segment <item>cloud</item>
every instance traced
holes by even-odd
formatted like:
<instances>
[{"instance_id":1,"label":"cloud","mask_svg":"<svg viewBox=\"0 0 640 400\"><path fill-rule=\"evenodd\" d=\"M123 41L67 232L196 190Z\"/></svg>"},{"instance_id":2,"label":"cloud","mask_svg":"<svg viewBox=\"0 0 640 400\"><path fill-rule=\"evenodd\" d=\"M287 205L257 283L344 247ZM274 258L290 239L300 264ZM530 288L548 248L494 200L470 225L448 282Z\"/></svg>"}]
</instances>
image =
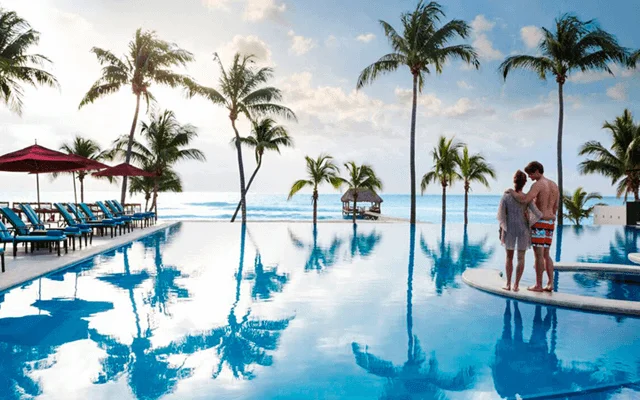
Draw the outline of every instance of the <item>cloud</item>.
<instances>
[{"instance_id":1,"label":"cloud","mask_svg":"<svg viewBox=\"0 0 640 400\"><path fill-rule=\"evenodd\" d=\"M272 59L272 53L267 43L262 40L258 37L253 35L246 36L236 35L232 40L221 48L219 53L223 62L230 62L234 54L238 52L245 55L254 54L256 62L265 65L274 66Z\"/></svg>"},{"instance_id":2,"label":"cloud","mask_svg":"<svg viewBox=\"0 0 640 400\"><path fill-rule=\"evenodd\" d=\"M218 9L224 10L227 11L229 10L229 5L235 0L202 0L202 4L206 6L208 8L213 10Z\"/></svg>"},{"instance_id":3,"label":"cloud","mask_svg":"<svg viewBox=\"0 0 640 400\"><path fill-rule=\"evenodd\" d=\"M495 26L495 22L490 21L486 19L484 15L481 14L476 16L470 24L475 34L479 35L483 32L487 32L492 30Z\"/></svg>"},{"instance_id":4,"label":"cloud","mask_svg":"<svg viewBox=\"0 0 640 400\"><path fill-rule=\"evenodd\" d=\"M285 3L278 3L274 0L246 0L243 18L248 21L259 21L267 19L273 20L277 22L284 22L283 14L287 8Z\"/></svg>"},{"instance_id":5,"label":"cloud","mask_svg":"<svg viewBox=\"0 0 640 400\"><path fill-rule=\"evenodd\" d=\"M294 31L290 30L287 34L292 38L292 42L290 50L297 55L301 55L305 54L313 48L315 47L315 42L310 38L305 38L304 36L296 35Z\"/></svg>"},{"instance_id":6,"label":"cloud","mask_svg":"<svg viewBox=\"0 0 640 400\"><path fill-rule=\"evenodd\" d=\"M483 106L479 101L473 101L466 97L458 99L455 104L442 110L442 115L448 117L459 118L473 116L488 116L496 114L495 108Z\"/></svg>"},{"instance_id":7,"label":"cloud","mask_svg":"<svg viewBox=\"0 0 640 400\"><path fill-rule=\"evenodd\" d=\"M476 49L478 53L479 57L489 61L493 60L497 60L503 58L503 53L498 50L494 48L492 43L485 34L480 34L475 39L472 44Z\"/></svg>"},{"instance_id":8,"label":"cloud","mask_svg":"<svg viewBox=\"0 0 640 400\"><path fill-rule=\"evenodd\" d=\"M607 88L606 93L607 96L617 101L623 101L627 99L627 94L626 87L623 83L619 83L611 87Z\"/></svg>"},{"instance_id":9,"label":"cloud","mask_svg":"<svg viewBox=\"0 0 640 400\"><path fill-rule=\"evenodd\" d=\"M473 86L469 84L465 81L463 80L459 80L458 82L457 80L457 85L459 88L468 90L473 89Z\"/></svg>"},{"instance_id":10,"label":"cloud","mask_svg":"<svg viewBox=\"0 0 640 400\"><path fill-rule=\"evenodd\" d=\"M496 110L491 107L485 107L482 101L478 100L472 100L466 97L459 98L453 105L446 107L443 106L443 101L439 99L436 95L432 93L421 94L418 98L419 111L430 117L435 117L464 118L472 116L490 116L495 114ZM399 103L405 106L410 105L412 100L412 93L411 89L405 89L397 87L394 92Z\"/></svg>"},{"instance_id":11,"label":"cloud","mask_svg":"<svg viewBox=\"0 0 640 400\"><path fill-rule=\"evenodd\" d=\"M372 41L376 37L375 34L371 33L367 33L365 34L361 34L356 37L356 40L364 43L368 43Z\"/></svg>"},{"instance_id":12,"label":"cloud","mask_svg":"<svg viewBox=\"0 0 640 400\"><path fill-rule=\"evenodd\" d=\"M519 109L512 113L512 117L518 120L527 120L538 119L542 117L546 117L552 115L555 109L552 103L542 103L531 107Z\"/></svg>"},{"instance_id":13,"label":"cloud","mask_svg":"<svg viewBox=\"0 0 640 400\"><path fill-rule=\"evenodd\" d=\"M631 77L639 73L639 70L635 69L633 70L624 68L624 69L616 64L610 64L609 67L614 75L609 74L607 71L585 71L587 72L578 71L571 75L570 75L568 80L574 83L591 83L616 77L620 77L625 78Z\"/></svg>"},{"instance_id":14,"label":"cloud","mask_svg":"<svg viewBox=\"0 0 640 400\"><path fill-rule=\"evenodd\" d=\"M529 49L537 47L539 43L543 36L542 30L535 26L531 25L527 26L521 28L520 32L522 40Z\"/></svg>"},{"instance_id":15,"label":"cloud","mask_svg":"<svg viewBox=\"0 0 640 400\"><path fill-rule=\"evenodd\" d=\"M337 37L333 35L329 35L325 40L324 42L325 46L330 48L334 48L338 47L338 41Z\"/></svg>"}]
</instances>

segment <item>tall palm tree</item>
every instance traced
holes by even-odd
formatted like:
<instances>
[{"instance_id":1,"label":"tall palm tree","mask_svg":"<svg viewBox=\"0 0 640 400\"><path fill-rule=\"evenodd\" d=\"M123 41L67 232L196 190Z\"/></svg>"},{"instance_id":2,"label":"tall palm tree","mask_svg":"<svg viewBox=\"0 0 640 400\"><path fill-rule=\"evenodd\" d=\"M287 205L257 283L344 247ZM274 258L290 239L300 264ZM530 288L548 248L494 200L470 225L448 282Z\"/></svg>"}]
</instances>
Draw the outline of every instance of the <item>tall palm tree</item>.
<instances>
[{"instance_id":1,"label":"tall palm tree","mask_svg":"<svg viewBox=\"0 0 640 400\"><path fill-rule=\"evenodd\" d=\"M143 193L145 200L145 211L149 211L154 207L149 207L149 201L150 201L157 183L157 192L160 193L173 192L178 193L183 191L182 182L180 177L173 169L168 169L161 177L157 177L157 182L155 177L132 177L129 189L129 194ZM143 167L143 169L149 172L152 172L152 167Z\"/></svg>"},{"instance_id":2,"label":"tall palm tree","mask_svg":"<svg viewBox=\"0 0 640 400\"><path fill-rule=\"evenodd\" d=\"M465 145L462 143L454 141L453 136L451 139L441 136L436 146L431 152L434 164L433 169L423 176L421 182L421 193L423 194L429 184L437 182L442 186L442 226L446 221L446 191L447 187L452 185L455 181L463 179L457 169L460 162L459 150Z\"/></svg>"},{"instance_id":3,"label":"tall palm tree","mask_svg":"<svg viewBox=\"0 0 640 400\"><path fill-rule=\"evenodd\" d=\"M0 96L9 109L21 116L23 105L23 84L34 86L43 85L51 87L58 87L58 83L55 77L47 71L39 68L52 62L46 57L39 54L28 54L29 48L37 45L40 38L40 33L32 28L28 22L20 17L14 11L7 11L0 8L0 61Z\"/></svg>"},{"instance_id":4,"label":"tall palm tree","mask_svg":"<svg viewBox=\"0 0 640 400\"><path fill-rule=\"evenodd\" d=\"M194 59L193 55L189 52L180 48L175 44L159 39L154 31L145 31L138 29L133 40L129 42L128 52L123 58L119 58L109 50L93 47L90 51L95 54L99 63L103 66L101 75L91 87L79 104L79 109L107 95L117 92L124 87L129 85L136 99L134 115L129 135L125 157L125 162L130 163L135 131L138 119L141 97L146 101L148 110L151 101L155 99L149 89L152 84L165 85L174 88L178 87L193 88L196 83L186 75L176 73L172 69L178 67L183 67ZM123 177L121 196L121 204L125 202L127 187L127 177Z\"/></svg>"},{"instance_id":5,"label":"tall palm tree","mask_svg":"<svg viewBox=\"0 0 640 400\"><path fill-rule=\"evenodd\" d=\"M84 138L76 134L72 142L62 144L59 149L69 154L73 154L94 160L101 161L107 158L107 151L103 151L98 143L91 139ZM73 173L75 181L75 175L77 172L77 178L80 184L81 202L84 202L84 180L89 172L81 170ZM57 173L52 175L56 177Z\"/></svg>"},{"instance_id":6,"label":"tall palm tree","mask_svg":"<svg viewBox=\"0 0 640 400\"><path fill-rule=\"evenodd\" d=\"M403 31L401 35L390 24L384 21L379 21L392 48L392 52L383 56L377 61L364 69L360 74L357 84L357 89L372 83L381 75L398 70L402 66L407 66L411 74L413 87L410 138L410 191L411 195L410 216L410 223L415 225L416 219L415 135L417 100L418 92L422 92L425 76L433 71L440 75L447 61L455 58L460 59L469 65L479 68L480 64L476 52L472 46L461 44L450 45L450 42L469 37L470 29L467 23L461 20L452 20L440 27L440 20L445 17L442 7L436 2L425 3L421 0L413 12L406 12L401 15L401 20Z\"/></svg>"},{"instance_id":7,"label":"tall palm tree","mask_svg":"<svg viewBox=\"0 0 640 400\"><path fill-rule=\"evenodd\" d=\"M464 199L464 224L468 225L468 194L470 190L470 186L472 182L479 182L488 188L489 184L487 178L488 177L495 179L495 171L491 165L487 163L481 154L475 154L469 157L468 147L464 146L459 162L460 175L464 183L465 198Z\"/></svg>"},{"instance_id":8,"label":"tall palm tree","mask_svg":"<svg viewBox=\"0 0 640 400\"><path fill-rule=\"evenodd\" d=\"M242 218L242 224L246 223L246 191L244 167L242 156L241 137L236 125L239 116L244 115L250 122L260 116L276 115L291 119L296 120L295 113L288 108L276 103L282 100L281 90L271 86L266 86L273 75L273 69L269 67L253 68L255 55L243 55L236 53L229 69L225 69L217 53L215 53L214 59L218 64L220 70L219 89L200 86L193 87L187 92L190 97L197 95L204 97L213 103L225 107L229 112L229 118L235 134L234 138L237 156L240 179L240 187Z\"/></svg>"},{"instance_id":9,"label":"tall palm tree","mask_svg":"<svg viewBox=\"0 0 640 400\"><path fill-rule=\"evenodd\" d=\"M243 144L250 148L254 149L256 160L256 167L247 184L245 192L248 192L254 179L262 164L263 155L266 150L276 151L280 153L280 147L293 147L293 140L289 135L285 127L276 124L274 120L270 118L265 118L258 121L253 121L251 135L245 138L240 139ZM240 200L230 222L234 222L237 215L241 207L242 203Z\"/></svg>"},{"instance_id":10,"label":"tall palm tree","mask_svg":"<svg viewBox=\"0 0 640 400\"><path fill-rule=\"evenodd\" d=\"M343 181L339 176L339 167L333 163L333 157L325 154L321 154L315 159L305 156L307 167L308 179L302 179L295 182L291 188L288 197L288 201L300 190L308 186L313 188L312 198L313 206L313 224L315 225L317 221L317 204L319 196L318 191L318 186L324 182L331 184L334 188L338 189L342 185Z\"/></svg>"},{"instance_id":11,"label":"tall palm tree","mask_svg":"<svg viewBox=\"0 0 640 400\"><path fill-rule=\"evenodd\" d=\"M146 143L134 140L131 150L130 155L135 161L140 163L155 173L153 195L151 209L155 209L157 215L157 200L160 184L165 178L170 180L176 175L172 168L179 162L187 159L202 161L206 159L204 153L198 149L192 148L187 148L198 135L195 127L189 124L180 124L172 111L166 110L160 113L153 112L150 117L150 123L142 122L141 134ZM114 151L118 154L123 154L125 146L129 151L129 138L123 136L115 142Z\"/></svg>"},{"instance_id":12,"label":"tall palm tree","mask_svg":"<svg viewBox=\"0 0 640 400\"><path fill-rule=\"evenodd\" d=\"M593 204L587 208L586 203L592 200L600 200L603 198L599 193L595 192L588 193L584 191L582 187L578 187L571 195L565 193L563 197L563 202L566 208L566 212L564 216L576 225L580 227L582 219L590 217L596 205L602 205L602 203Z\"/></svg>"},{"instance_id":13,"label":"tall palm tree","mask_svg":"<svg viewBox=\"0 0 640 400\"><path fill-rule=\"evenodd\" d=\"M541 79L546 80L546 76L550 74L554 76L558 87L559 114L558 121L557 150L558 185L559 191L563 194L562 147L563 119L564 114L563 91L564 84L571 73L577 70L584 71L605 71L613 75L608 63L615 62L623 63L628 59L626 50L619 45L615 37L599 27L594 20L583 21L570 14L565 14L555 20L555 32L542 28L543 36L538 46L539 55L516 55L507 57L499 69L505 80L512 69L519 68L526 69L536 73ZM563 205L560 201L558 209L558 224L562 226Z\"/></svg>"},{"instance_id":14,"label":"tall palm tree","mask_svg":"<svg viewBox=\"0 0 640 400\"><path fill-rule=\"evenodd\" d=\"M579 155L587 155L595 157L579 163L579 171L583 174L597 173L609 177L614 185L617 181L617 197L624 195L626 201L628 193L633 193L635 201L640 201L640 151L638 147L640 143L640 124L635 124L631 112L626 108L622 115L616 118L613 123L605 121L603 127L612 135L612 143L609 150L598 141L588 141L579 149Z\"/></svg>"},{"instance_id":15,"label":"tall palm tree","mask_svg":"<svg viewBox=\"0 0 640 400\"><path fill-rule=\"evenodd\" d=\"M344 164L347 171L347 178L343 178L344 183L353 191L353 211L352 216L354 225L356 223L358 194L361 190L369 191L376 193L377 190L382 190L382 182L376 175L374 170L370 165L364 164L358 166L353 160Z\"/></svg>"}]
</instances>

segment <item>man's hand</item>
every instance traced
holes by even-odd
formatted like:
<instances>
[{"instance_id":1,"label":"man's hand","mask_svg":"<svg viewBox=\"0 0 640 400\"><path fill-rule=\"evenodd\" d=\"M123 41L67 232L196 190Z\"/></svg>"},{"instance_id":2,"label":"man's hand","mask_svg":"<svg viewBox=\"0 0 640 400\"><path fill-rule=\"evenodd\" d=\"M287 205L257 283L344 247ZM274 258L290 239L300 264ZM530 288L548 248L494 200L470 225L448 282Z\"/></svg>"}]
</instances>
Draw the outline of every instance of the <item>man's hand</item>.
<instances>
[{"instance_id":1,"label":"man's hand","mask_svg":"<svg viewBox=\"0 0 640 400\"><path fill-rule=\"evenodd\" d=\"M512 190L510 193L518 202L523 203L525 202L525 198L526 196L521 192L519 193Z\"/></svg>"}]
</instances>

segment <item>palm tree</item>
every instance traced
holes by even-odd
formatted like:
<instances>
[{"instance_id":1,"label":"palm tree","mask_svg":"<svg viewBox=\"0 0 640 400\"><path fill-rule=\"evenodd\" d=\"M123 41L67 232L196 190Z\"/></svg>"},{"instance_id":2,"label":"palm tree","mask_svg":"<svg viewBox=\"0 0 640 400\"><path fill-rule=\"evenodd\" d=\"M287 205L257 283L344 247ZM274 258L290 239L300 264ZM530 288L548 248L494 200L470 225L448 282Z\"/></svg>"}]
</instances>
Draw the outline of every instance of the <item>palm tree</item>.
<instances>
[{"instance_id":1,"label":"palm tree","mask_svg":"<svg viewBox=\"0 0 640 400\"><path fill-rule=\"evenodd\" d=\"M68 154L72 154L98 161L104 160L107 156L108 151L104 151L100 148L99 144L91 139L84 138L78 135L76 135L71 143L65 143L60 146L60 150L65 152ZM84 178L88 175L88 171L79 170L81 171L77 171L77 178L80 183L81 202L84 202ZM76 172L71 172L74 176L74 183L75 181L75 176ZM51 174L56 178L57 174ZM75 182L74 187L75 189Z\"/></svg>"},{"instance_id":2,"label":"palm tree","mask_svg":"<svg viewBox=\"0 0 640 400\"><path fill-rule=\"evenodd\" d=\"M293 140L284 127L276 124L274 120L270 118L265 118L258 121L253 121L251 135L248 137L240 139L242 143L249 147L254 149L257 165L247 184L245 192L248 192L254 179L262 164L262 161L265 150L270 150L280 152L280 147L293 147ZM234 222L237 215L241 207L242 203L240 200L230 222Z\"/></svg>"},{"instance_id":3,"label":"palm tree","mask_svg":"<svg viewBox=\"0 0 640 400\"><path fill-rule=\"evenodd\" d=\"M151 209L155 209L157 215L157 199L161 181L171 187L176 188L175 179L177 175L173 170L174 164L187 159L202 161L206 159L203 152L194 148L185 148L198 136L196 128L189 124L180 125L172 111L166 110L160 113L152 112L149 123L143 122L141 133L147 144L134 140L130 154L133 159L155 173L153 195ZM125 145L129 153L128 138L124 136L115 141L114 153L123 154Z\"/></svg>"},{"instance_id":4,"label":"palm tree","mask_svg":"<svg viewBox=\"0 0 640 400\"><path fill-rule=\"evenodd\" d=\"M219 81L219 90L202 86L197 86L190 89L188 93L190 97L197 95L205 97L213 103L225 107L229 112L229 118L235 134L235 141L240 179L240 188L242 216L242 224L246 223L246 191L244 167L242 156L241 139L239 132L236 126L236 121L242 113L250 122L260 116L271 115L277 115L290 119L297 120L294 112L288 108L276 103L282 100L282 95L280 90L274 87L266 85L273 75L273 68L265 67L257 69L253 67L255 55L243 55L236 53L230 68L226 70L216 52L214 58L218 63L221 74Z\"/></svg>"},{"instance_id":5,"label":"palm tree","mask_svg":"<svg viewBox=\"0 0 640 400\"><path fill-rule=\"evenodd\" d=\"M579 163L579 171L583 174L598 173L611 179L612 184L618 183L617 188L617 197L624 195L626 201L628 193L633 193L635 201L639 201L640 179L640 152L637 147L640 143L640 125L635 125L631 112L626 108L622 115L616 118L613 123L605 121L603 128L608 130L612 137L611 151L597 141L588 141L580 148L579 155L587 155L595 157Z\"/></svg>"},{"instance_id":6,"label":"palm tree","mask_svg":"<svg viewBox=\"0 0 640 400\"><path fill-rule=\"evenodd\" d=\"M440 19L446 17L441 7L436 1L426 4L421 0L413 12L402 13L401 20L404 33L400 34L386 21L379 21L392 48L392 52L383 56L377 61L364 69L360 74L357 84L357 89L372 83L381 75L395 71L402 66L407 66L412 76L413 89L410 140L410 182L411 190L410 223L415 225L416 219L415 133L417 100L418 92L422 92L425 76L433 71L439 75L442 71L444 66L448 60L457 58L474 67L479 68L477 53L472 46L463 44L449 45L452 40L467 38L470 32L470 28L467 23L461 20L452 20L439 27Z\"/></svg>"},{"instance_id":7,"label":"palm tree","mask_svg":"<svg viewBox=\"0 0 640 400\"><path fill-rule=\"evenodd\" d=\"M46 57L39 54L28 54L29 48L37 45L40 38L40 33L31 28L28 22L20 17L14 11L7 11L0 8L0 61L0 96L9 109L21 116L23 105L23 83L33 86L44 85L51 87L59 87L58 82L54 76L39 67L52 62Z\"/></svg>"},{"instance_id":8,"label":"palm tree","mask_svg":"<svg viewBox=\"0 0 640 400\"><path fill-rule=\"evenodd\" d=\"M180 48L175 44L159 39L154 31L144 31L138 29L133 40L129 42L128 53L123 58L119 58L110 51L95 47L90 50L95 54L99 63L103 66L101 76L91 87L79 104L79 109L107 95L118 92L122 88L129 85L136 98L136 103L133 120L128 138L125 162L130 163L135 131L138 119L141 97L146 101L148 110L151 101L156 100L149 89L152 84L166 85L173 88L180 87L191 88L195 87L195 82L187 76L176 73L172 69L178 67L183 67L194 59L193 55L189 52ZM127 190L127 177L123 177L121 196L121 203L124 204Z\"/></svg>"},{"instance_id":9,"label":"palm tree","mask_svg":"<svg viewBox=\"0 0 640 400\"><path fill-rule=\"evenodd\" d=\"M174 192L178 193L183 191L182 182L178 174L174 170L170 169L164 172L162 177L136 177L132 177L129 189L129 194L143 193L145 200L145 211L149 211L154 207L149 207L149 202L154 192L157 183L157 193ZM152 172L152 167L143 167L143 169L149 172Z\"/></svg>"},{"instance_id":10,"label":"palm tree","mask_svg":"<svg viewBox=\"0 0 640 400\"><path fill-rule=\"evenodd\" d=\"M353 222L355 225L357 213L356 214L358 195L359 191L370 191L374 193L378 190L382 190L382 182L376 175L371 165L363 164L359 166L353 161L351 161L344 164L344 165L347 170L347 178L343 180L346 185L348 185L349 189L353 191Z\"/></svg>"},{"instance_id":11,"label":"palm tree","mask_svg":"<svg viewBox=\"0 0 640 400\"><path fill-rule=\"evenodd\" d=\"M454 142L454 138L447 139L443 136L441 136L436 147L431 152L434 164L433 169L423 176L421 182L421 193L423 194L429 184L439 182L442 187L442 225L444 225L446 220L446 188L462 178L457 168L460 163L459 151L465 144L458 142Z\"/></svg>"},{"instance_id":12,"label":"palm tree","mask_svg":"<svg viewBox=\"0 0 640 400\"><path fill-rule=\"evenodd\" d=\"M602 29L593 20L583 21L570 14L564 14L555 21L555 32L542 28L543 36L538 46L540 55L535 56L527 55L515 55L509 57L500 65L499 69L505 80L510 71L515 68L526 69L536 73L541 79L546 80L547 74L553 74L558 85L559 114L558 123L557 150L558 185L559 192L563 194L562 147L563 117L564 116L563 87L570 74L576 70L585 71L605 71L613 75L608 63L613 62L624 63L628 58L625 49L619 46L615 37ZM560 201L558 209L558 224L562 226L563 205Z\"/></svg>"},{"instance_id":13,"label":"palm tree","mask_svg":"<svg viewBox=\"0 0 640 400\"><path fill-rule=\"evenodd\" d=\"M339 167L333 163L333 158L325 154L320 154L315 160L305 155L307 167L308 179L302 179L295 182L291 188L288 197L288 201L299 191L305 187L308 186L313 188L312 200L313 204L313 224L315 225L317 221L318 186L324 182L331 184L334 188L338 189L342 185L343 181L339 176Z\"/></svg>"},{"instance_id":14,"label":"palm tree","mask_svg":"<svg viewBox=\"0 0 640 400\"><path fill-rule=\"evenodd\" d=\"M464 183L465 198L464 201L464 224L468 225L468 194L470 190L470 186L473 181L478 182L489 188L487 177L495 178L495 171L491 165L487 163L482 155L476 154L469 156L468 147L464 146L458 165L460 170L460 175Z\"/></svg>"},{"instance_id":15,"label":"palm tree","mask_svg":"<svg viewBox=\"0 0 640 400\"><path fill-rule=\"evenodd\" d=\"M596 205L603 205L603 203L593 204L589 207L586 207L586 203L591 200L601 200L602 196L596 192L588 193L584 191L582 187L578 187L571 195L567 194L564 194L563 201L567 211L564 216L576 225L579 226L582 219L590 217Z\"/></svg>"}]
</instances>

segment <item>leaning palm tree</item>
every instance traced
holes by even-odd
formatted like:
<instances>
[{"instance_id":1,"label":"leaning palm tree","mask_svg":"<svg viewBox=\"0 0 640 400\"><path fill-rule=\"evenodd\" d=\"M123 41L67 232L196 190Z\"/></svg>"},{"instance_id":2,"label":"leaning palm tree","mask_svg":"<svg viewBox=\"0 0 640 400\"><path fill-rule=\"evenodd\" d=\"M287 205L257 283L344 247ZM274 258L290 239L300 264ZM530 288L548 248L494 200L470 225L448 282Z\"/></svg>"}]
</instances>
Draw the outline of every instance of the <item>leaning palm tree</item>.
<instances>
[{"instance_id":1,"label":"leaning palm tree","mask_svg":"<svg viewBox=\"0 0 640 400\"><path fill-rule=\"evenodd\" d=\"M586 203L592 200L600 200L603 198L599 193L595 192L588 193L584 191L582 187L578 187L572 194L564 194L563 198L563 202L566 208L566 212L564 216L576 225L580 227L582 219L590 217L596 205L603 205L603 203L593 204L587 208Z\"/></svg>"},{"instance_id":2,"label":"leaning palm tree","mask_svg":"<svg viewBox=\"0 0 640 400\"><path fill-rule=\"evenodd\" d=\"M488 188L490 186L486 177L495 178L495 171L491 165L487 163L482 155L476 154L469 156L468 147L464 146L458 165L460 170L460 174L464 184L465 197L464 198L464 224L468 225L468 195L470 188L472 182L479 182Z\"/></svg>"},{"instance_id":3,"label":"leaning palm tree","mask_svg":"<svg viewBox=\"0 0 640 400\"><path fill-rule=\"evenodd\" d=\"M422 92L425 76L433 71L440 75L447 61L456 58L479 69L477 53L472 46L461 44L449 44L459 38L466 39L471 31L467 23L461 20L453 20L439 27L440 19L446 17L441 7L436 1L426 4L421 0L413 12L406 12L402 14L401 19L403 34L398 33L390 24L384 21L379 21L392 48L392 52L383 56L377 61L364 69L359 76L357 84L358 89L376 80L379 76L396 70L403 66L407 66L412 76L413 88L411 125L410 132L410 187L411 198L410 211L410 223L415 225L416 219L415 135L417 100L418 92Z\"/></svg>"},{"instance_id":4,"label":"leaning palm tree","mask_svg":"<svg viewBox=\"0 0 640 400\"><path fill-rule=\"evenodd\" d=\"M256 167L249 180L246 187L245 193L248 192L254 179L262 164L263 157L265 150L271 150L280 153L280 147L293 147L293 140L289 135L285 127L276 124L274 120L270 118L265 118L258 121L253 121L251 135L248 137L240 139L242 143L249 147L254 149L256 160ZM241 207L242 203L240 200L230 222L234 222L237 215Z\"/></svg>"},{"instance_id":5,"label":"leaning palm tree","mask_svg":"<svg viewBox=\"0 0 640 400\"><path fill-rule=\"evenodd\" d=\"M313 224L315 225L317 221L317 204L319 196L318 191L318 186L324 182L331 184L336 190L342 185L343 181L339 176L339 167L333 163L333 158L325 154L321 154L315 160L306 155L308 179L302 179L295 182L291 188L288 197L288 201L300 190L308 186L313 188L312 198L313 206Z\"/></svg>"},{"instance_id":6,"label":"leaning palm tree","mask_svg":"<svg viewBox=\"0 0 640 400\"><path fill-rule=\"evenodd\" d=\"M564 116L563 87L570 74L575 71L605 71L613 75L608 63L615 62L623 63L628 60L626 50L619 45L615 37L602 29L593 20L583 21L570 14L564 14L555 21L555 32L542 28L543 36L538 46L540 55L533 56L527 55L516 55L506 58L499 68L505 80L512 69L519 68L526 69L534 72L545 81L548 74L554 75L558 86L559 115L558 124L557 149L558 189L563 194L562 147L563 117ZM563 206L561 201L558 208L558 224L562 225Z\"/></svg>"},{"instance_id":7,"label":"leaning palm tree","mask_svg":"<svg viewBox=\"0 0 640 400\"><path fill-rule=\"evenodd\" d=\"M72 154L91 159L97 161L101 161L107 158L107 151L103 151L98 143L91 139L84 138L80 136L76 135L72 142L61 145L60 150L65 152L68 154ZM81 170L77 172L77 178L80 184L80 192L81 202L84 202L84 179L88 176L88 171ZM71 172L74 176L74 191L75 189L75 176L76 172ZM56 177L57 173L52 175Z\"/></svg>"},{"instance_id":8,"label":"leaning palm tree","mask_svg":"<svg viewBox=\"0 0 640 400\"><path fill-rule=\"evenodd\" d=\"M221 74L219 81L219 89L200 86L193 87L187 92L190 97L197 95L204 97L213 103L225 107L229 112L229 117L235 136L234 136L240 179L240 187L242 218L242 224L246 223L246 189L244 167L242 156L241 139L236 123L242 113L250 122L260 116L277 115L290 119L297 120L294 112L288 108L276 103L282 100L281 91L274 87L266 85L273 75L273 68L265 67L257 69L253 67L255 55L242 55L236 52L231 67L225 70L217 52L214 57L218 64Z\"/></svg>"},{"instance_id":9,"label":"leaning palm tree","mask_svg":"<svg viewBox=\"0 0 640 400\"><path fill-rule=\"evenodd\" d=\"M134 140L130 155L137 162L142 164L149 170L155 173L153 195L151 209L155 209L157 215L157 199L161 182L172 181L176 174L172 169L178 162L191 159L203 162L206 158L203 152L194 148L187 148L197 136L197 129L189 124L180 124L172 111L166 110L161 113L152 112L149 123L143 122L141 133L146 143ZM115 141L114 153L122 155L127 147L128 154L128 137L124 136Z\"/></svg>"},{"instance_id":10,"label":"leaning palm tree","mask_svg":"<svg viewBox=\"0 0 640 400\"><path fill-rule=\"evenodd\" d=\"M150 101L155 100L149 89L152 84L166 85L173 88L180 87L191 88L195 87L195 82L187 76L176 73L172 69L178 67L183 67L194 59L191 53L180 48L175 44L159 39L155 32L138 29L133 40L129 42L128 53L123 58L119 58L110 51L95 47L91 49L103 67L101 76L91 87L79 104L79 109L107 95L118 92L123 87L130 86L136 99L136 103L133 120L128 138L127 149L125 156L125 162L130 163L135 131L138 119L141 97L146 101L148 110ZM121 196L121 203L124 204L127 188L127 177L123 177Z\"/></svg>"},{"instance_id":11,"label":"leaning palm tree","mask_svg":"<svg viewBox=\"0 0 640 400\"><path fill-rule=\"evenodd\" d=\"M28 22L20 17L14 11L7 11L0 8L0 95L4 103L14 112L21 116L23 105L23 84L34 86L43 85L54 87L58 87L58 82L54 76L39 67L52 62L46 57L39 54L28 54L29 48L36 46L40 38L40 33L31 28Z\"/></svg>"},{"instance_id":12,"label":"leaning palm tree","mask_svg":"<svg viewBox=\"0 0 640 400\"><path fill-rule=\"evenodd\" d=\"M358 195L360 191L370 191L374 193L378 190L382 190L382 182L376 175L371 165L363 164L359 166L353 161L351 161L344 164L344 165L347 170L347 178L343 179L344 183L353 191L353 209L352 216L353 222L355 225L357 214L356 212L357 208Z\"/></svg>"},{"instance_id":13,"label":"leaning palm tree","mask_svg":"<svg viewBox=\"0 0 640 400\"><path fill-rule=\"evenodd\" d=\"M421 182L421 193L423 194L429 184L439 182L442 187L442 226L446 221L446 191L447 187L452 185L457 180L463 179L457 170L460 160L459 151L464 145L463 143L455 142L454 138L448 139L443 136L441 136L436 147L431 152L434 164L433 169L423 176Z\"/></svg>"},{"instance_id":14,"label":"leaning palm tree","mask_svg":"<svg viewBox=\"0 0 640 400\"><path fill-rule=\"evenodd\" d=\"M625 202L629 193L633 193L635 201L639 201L640 181L640 144L640 124L635 124L631 112L625 109L622 115L616 118L613 123L605 121L603 127L612 135L612 143L609 150L598 141L588 141L580 148L579 155L586 155L594 157L579 163L579 171L583 174L590 174L597 173L611 179L612 184L617 184L617 197L624 195Z\"/></svg>"}]
</instances>

